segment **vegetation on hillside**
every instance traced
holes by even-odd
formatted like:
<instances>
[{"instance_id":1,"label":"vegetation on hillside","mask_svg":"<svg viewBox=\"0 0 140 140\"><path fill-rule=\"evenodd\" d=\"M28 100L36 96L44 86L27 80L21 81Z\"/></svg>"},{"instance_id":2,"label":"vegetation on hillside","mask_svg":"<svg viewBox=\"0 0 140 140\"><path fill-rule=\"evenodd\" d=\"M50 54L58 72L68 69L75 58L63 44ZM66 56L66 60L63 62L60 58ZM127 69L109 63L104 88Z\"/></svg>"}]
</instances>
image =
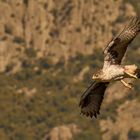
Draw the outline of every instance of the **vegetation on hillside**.
<instances>
[{"instance_id":1,"label":"vegetation on hillside","mask_svg":"<svg viewBox=\"0 0 140 140\"><path fill-rule=\"evenodd\" d=\"M70 59L66 64L61 58L61 61L54 65L49 58L45 58L37 60L36 61L34 57L30 62L23 61L22 70L14 75L7 72L0 74L0 92L1 90L0 99L1 100L0 107L1 111L0 118L0 137L3 137L3 139L16 140L37 140L43 138L48 130L58 125L73 123L77 124L83 131L82 134L75 136L75 139L85 140L90 140L92 139L97 140L101 139L101 134L98 123L98 118L96 121L95 119L91 120L79 115L80 111L78 105L79 99L81 95L91 81L91 78L93 71L102 66L103 57L101 50L96 49L92 55L85 56L81 54L77 54L74 58L70 58ZM130 95L121 100L111 104L102 108L101 115L100 119L104 119L110 116L114 122L115 121L116 115L116 111L117 107L127 99L137 98L136 97L140 98L140 96L137 92L133 91L135 93L130 98ZM86 65L90 68L88 72L84 74L82 82L73 80L78 77L79 74ZM131 59L128 60L134 60L138 63L139 59L134 56L138 56L137 51L132 51ZM36 89L34 94L28 95L23 89L26 88L30 91L35 88ZM140 90L137 82L136 87L135 86L136 91ZM26 56L30 58L31 54ZM21 90L21 92L18 91Z\"/></svg>"},{"instance_id":2,"label":"vegetation on hillside","mask_svg":"<svg viewBox=\"0 0 140 140\"><path fill-rule=\"evenodd\" d=\"M92 54L88 55L84 55L79 53L73 57L69 58L69 59L66 63L62 57L60 61L54 64L49 56L44 57L39 59L36 58L36 52L33 48L29 48L24 51L26 56L24 60L22 60L22 68L19 72L12 74L11 72L13 68L12 64L8 65L6 71L0 74L0 111L1 109L0 117L0 140L40 140L44 138L47 132L56 126L74 123L78 125L82 132L74 136L74 140L101 140L102 134L105 133L100 131L99 125L99 121L102 119L112 118L110 119L115 123L117 116L117 108L127 100L135 99L140 100L140 96L139 92L140 90L139 81L135 82L134 90L130 90L131 94L127 94L125 97L120 100L114 102L114 101L107 105L103 105L101 109L101 114L98 119L89 119L80 115L80 110L78 104L80 97L84 91L88 86L92 80L91 78L94 71L101 67L103 62L103 57L102 50L95 48ZM130 47L126 56L127 59L124 60L125 64L132 64L134 63L140 67L139 48L140 41L139 40L140 35ZM128 139L140 139L139 132L131 129L128 134ZM15 37L13 41L19 44L25 44L25 41L21 38ZM140 12L138 6L134 2L134 1L138 2L138 0L130 1L129 2L134 5L137 12ZM84 73L82 78L80 77L83 69L87 67L90 69ZM114 135L111 140L119 140L119 135ZM11 34L11 30L6 26L6 32ZM25 4L27 1L25 0Z\"/></svg>"}]
</instances>

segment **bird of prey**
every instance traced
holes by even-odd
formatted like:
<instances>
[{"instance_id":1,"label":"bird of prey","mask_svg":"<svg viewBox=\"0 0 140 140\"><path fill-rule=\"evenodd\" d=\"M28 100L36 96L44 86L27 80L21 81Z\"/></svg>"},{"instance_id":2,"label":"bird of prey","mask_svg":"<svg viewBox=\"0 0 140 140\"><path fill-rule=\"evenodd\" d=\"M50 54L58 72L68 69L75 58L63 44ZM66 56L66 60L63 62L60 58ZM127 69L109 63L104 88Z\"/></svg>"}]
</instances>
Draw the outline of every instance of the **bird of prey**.
<instances>
[{"instance_id":1,"label":"bird of prey","mask_svg":"<svg viewBox=\"0 0 140 140\"><path fill-rule=\"evenodd\" d=\"M122 59L123 58L128 46L140 31L140 19L137 17L132 17L128 23L120 33L110 41L110 43L105 47L104 52L104 61L103 68L96 72L92 77L93 81L91 84L83 94L81 97L79 105L81 109L81 114L88 116L92 118L94 115L95 119L100 113L100 107L104 97L104 93L106 89L109 84L110 83L114 81L118 81L120 80L122 84L126 87L131 89L132 87L133 86L127 83L122 79L127 78L133 78L135 79L140 78L140 69L135 65L121 65Z\"/></svg>"}]
</instances>

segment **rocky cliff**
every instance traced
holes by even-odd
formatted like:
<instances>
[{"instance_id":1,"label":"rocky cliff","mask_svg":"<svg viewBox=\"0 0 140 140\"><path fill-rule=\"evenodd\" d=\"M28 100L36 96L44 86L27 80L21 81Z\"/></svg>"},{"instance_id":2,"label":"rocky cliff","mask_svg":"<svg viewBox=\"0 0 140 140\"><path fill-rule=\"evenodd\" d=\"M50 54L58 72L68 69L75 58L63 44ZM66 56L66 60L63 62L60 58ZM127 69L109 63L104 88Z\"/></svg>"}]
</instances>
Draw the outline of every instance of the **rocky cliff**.
<instances>
[{"instance_id":1,"label":"rocky cliff","mask_svg":"<svg viewBox=\"0 0 140 140\"><path fill-rule=\"evenodd\" d=\"M61 0L61 2L56 0L13 0L15 1L7 0L1 0L0 3L0 53L0 71L4 71L8 65L13 65L15 71L19 70L23 59L27 56L26 52L32 53L34 50L36 53L36 57L39 58L47 55L51 56L56 60L62 56L67 60L71 56L75 55L75 52L81 52L85 54L92 53L94 48L103 48L107 42L111 39L112 35L115 31L119 29L121 20L120 18L125 19L135 14L133 7L127 3L124 4L122 0L117 1L113 0L103 0L101 3L97 0L90 0L86 1L76 0ZM117 22L119 24L115 24L115 29L113 24Z\"/></svg>"},{"instance_id":2,"label":"rocky cliff","mask_svg":"<svg viewBox=\"0 0 140 140\"><path fill-rule=\"evenodd\" d=\"M54 140L68 140L72 139L89 140L107 140L113 140L140 139L139 131L140 132L139 118L140 114L139 109L139 102L140 98L139 94L139 83L136 84L135 90L130 91L118 82L111 85L106 92L106 96L101 109L101 114L98 120L89 120L79 115L78 102L81 95L89 83L91 75L95 69L102 65L102 50L108 42L122 27L129 17L137 15L140 3L136 0L134 4L132 0L60 0L0 0L0 86L0 97L1 101L0 106L1 111L0 118L0 138L7 140L11 139L18 140L33 140L37 139ZM139 43L138 39L128 54L130 58L127 62L136 63L138 66L140 61L138 55L140 54Z\"/></svg>"}]
</instances>

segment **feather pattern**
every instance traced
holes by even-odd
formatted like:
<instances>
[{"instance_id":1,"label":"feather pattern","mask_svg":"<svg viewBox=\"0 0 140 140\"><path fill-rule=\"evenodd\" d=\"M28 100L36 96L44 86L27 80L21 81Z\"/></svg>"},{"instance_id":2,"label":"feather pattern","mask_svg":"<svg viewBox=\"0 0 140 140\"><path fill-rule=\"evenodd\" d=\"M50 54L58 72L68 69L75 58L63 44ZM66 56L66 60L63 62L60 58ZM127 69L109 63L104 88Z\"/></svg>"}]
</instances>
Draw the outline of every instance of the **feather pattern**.
<instances>
[{"instance_id":1,"label":"feather pattern","mask_svg":"<svg viewBox=\"0 0 140 140\"><path fill-rule=\"evenodd\" d=\"M124 55L126 51L128 46L136 36L139 33L140 29L140 21L138 17L133 17L130 21L125 27L120 34L115 37L108 45L105 49L104 52L104 64L106 65L107 63L112 64L120 64Z\"/></svg>"},{"instance_id":2,"label":"feather pattern","mask_svg":"<svg viewBox=\"0 0 140 140\"><path fill-rule=\"evenodd\" d=\"M81 108L81 114L88 116L90 116L92 118L94 115L95 119L99 113L101 104L104 97L104 93L109 83L107 82L105 83L101 82L97 83L99 82L93 82L89 87L83 94L81 97L81 99L79 105Z\"/></svg>"},{"instance_id":3,"label":"feather pattern","mask_svg":"<svg viewBox=\"0 0 140 140\"><path fill-rule=\"evenodd\" d=\"M117 35L108 45L105 49L104 52L104 65L102 70L98 71L97 76L94 75L97 81L92 82L91 84L83 94L81 97L79 105L81 109L81 114L92 117L97 117L97 116L100 112L100 108L103 100L105 91L110 81L111 82L114 80L119 80L125 77L124 74L124 70L135 75L139 78L140 78L140 69L137 68L133 66L127 66L123 67L120 65L128 46L140 31L140 22L139 18L135 17L133 17L130 21L125 27L120 34Z\"/></svg>"}]
</instances>

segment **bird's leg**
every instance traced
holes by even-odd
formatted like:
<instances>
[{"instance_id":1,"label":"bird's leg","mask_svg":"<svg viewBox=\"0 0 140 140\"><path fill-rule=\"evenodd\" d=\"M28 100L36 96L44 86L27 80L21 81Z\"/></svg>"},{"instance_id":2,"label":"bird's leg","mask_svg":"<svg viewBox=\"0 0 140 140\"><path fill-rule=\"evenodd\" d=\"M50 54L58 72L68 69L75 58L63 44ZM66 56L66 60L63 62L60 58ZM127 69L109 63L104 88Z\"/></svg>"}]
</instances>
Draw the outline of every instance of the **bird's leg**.
<instances>
[{"instance_id":1,"label":"bird's leg","mask_svg":"<svg viewBox=\"0 0 140 140\"><path fill-rule=\"evenodd\" d=\"M128 72L125 71L126 74L135 79L137 79L137 76Z\"/></svg>"},{"instance_id":2,"label":"bird's leg","mask_svg":"<svg viewBox=\"0 0 140 140\"><path fill-rule=\"evenodd\" d=\"M132 86L124 81L125 80L120 80L122 84L126 87L130 89L132 89Z\"/></svg>"}]
</instances>

